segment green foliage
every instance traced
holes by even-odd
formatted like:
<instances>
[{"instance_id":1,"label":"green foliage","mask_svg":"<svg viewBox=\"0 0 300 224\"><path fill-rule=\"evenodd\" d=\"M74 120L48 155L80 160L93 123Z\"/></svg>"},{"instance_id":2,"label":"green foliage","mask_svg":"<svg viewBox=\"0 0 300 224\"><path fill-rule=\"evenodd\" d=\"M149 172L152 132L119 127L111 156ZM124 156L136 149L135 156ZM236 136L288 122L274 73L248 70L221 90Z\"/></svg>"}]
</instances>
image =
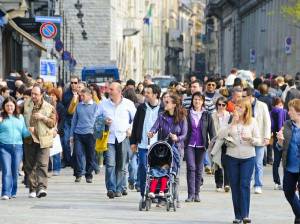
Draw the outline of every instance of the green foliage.
<instances>
[{"instance_id":1,"label":"green foliage","mask_svg":"<svg viewBox=\"0 0 300 224\"><path fill-rule=\"evenodd\" d=\"M289 0L290 4L281 6L281 12L283 15L285 17L291 20L294 24L294 25L299 26L300 18L300 0Z\"/></svg>"}]
</instances>

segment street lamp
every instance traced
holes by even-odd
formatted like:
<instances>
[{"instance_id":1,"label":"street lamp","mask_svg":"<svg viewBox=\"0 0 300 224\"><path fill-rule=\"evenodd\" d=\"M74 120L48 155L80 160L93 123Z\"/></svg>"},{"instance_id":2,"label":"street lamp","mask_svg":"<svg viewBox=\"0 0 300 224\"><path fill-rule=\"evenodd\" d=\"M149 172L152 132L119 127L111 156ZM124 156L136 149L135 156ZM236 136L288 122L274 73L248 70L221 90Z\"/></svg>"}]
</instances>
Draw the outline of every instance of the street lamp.
<instances>
[{"instance_id":1,"label":"street lamp","mask_svg":"<svg viewBox=\"0 0 300 224\"><path fill-rule=\"evenodd\" d=\"M78 13L77 12L77 16L80 20L81 19L85 16L84 15L80 9Z\"/></svg>"},{"instance_id":2,"label":"street lamp","mask_svg":"<svg viewBox=\"0 0 300 224\"><path fill-rule=\"evenodd\" d=\"M77 0L77 3L75 4L74 5L76 9L80 10L82 7L82 5L79 0Z\"/></svg>"},{"instance_id":3,"label":"street lamp","mask_svg":"<svg viewBox=\"0 0 300 224\"><path fill-rule=\"evenodd\" d=\"M87 34L87 33L84 29L81 34L82 34L83 39L86 40L88 39Z\"/></svg>"}]
</instances>

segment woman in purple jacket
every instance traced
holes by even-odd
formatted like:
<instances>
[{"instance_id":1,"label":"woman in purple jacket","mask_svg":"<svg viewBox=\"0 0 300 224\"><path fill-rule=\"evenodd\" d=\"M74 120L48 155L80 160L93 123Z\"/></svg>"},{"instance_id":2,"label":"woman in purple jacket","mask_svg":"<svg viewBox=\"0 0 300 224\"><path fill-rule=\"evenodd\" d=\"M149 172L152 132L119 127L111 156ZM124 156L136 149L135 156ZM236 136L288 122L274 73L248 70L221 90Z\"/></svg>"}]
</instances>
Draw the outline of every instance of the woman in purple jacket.
<instances>
[{"instance_id":1,"label":"woman in purple jacket","mask_svg":"<svg viewBox=\"0 0 300 224\"><path fill-rule=\"evenodd\" d=\"M188 202L200 202L199 192L202 181L202 177L204 162L205 151L208 146L208 139L212 139L216 134L214 126L212 117L204 108L205 97L199 92L193 94L190 108L187 119L188 123L188 134L185 143L185 155L187 166L187 175L188 197L185 201Z\"/></svg>"},{"instance_id":2,"label":"woman in purple jacket","mask_svg":"<svg viewBox=\"0 0 300 224\"><path fill-rule=\"evenodd\" d=\"M271 128L273 136L273 148L274 152L273 173L273 180L275 184L274 190L279 190L283 190L282 189L279 172L279 168L282 156L282 151L278 149L277 142L277 138L276 133L280 131L284 123L287 119L288 115L287 110L283 108L284 104L281 98L279 97L275 97L273 103L273 107L270 113L271 119Z\"/></svg>"},{"instance_id":3,"label":"woman in purple jacket","mask_svg":"<svg viewBox=\"0 0 300 224\"><path fill-rule=\"evenodd\" d=\"M176 182L177 186L177 207L179 207L178 187L179 185L179 172L181 159L184 146L184 141L187 134L187 129L186 110L182 106L181 100L178 95L170 95L166 101L164 110L166 110L159 115L156 121L148 134L148 137L151 138L158 132L158 140L166 140L167 138L168 143L172 146L173 152L173 160L176 164L177 172Z\"/></svg>"}]
</instances>

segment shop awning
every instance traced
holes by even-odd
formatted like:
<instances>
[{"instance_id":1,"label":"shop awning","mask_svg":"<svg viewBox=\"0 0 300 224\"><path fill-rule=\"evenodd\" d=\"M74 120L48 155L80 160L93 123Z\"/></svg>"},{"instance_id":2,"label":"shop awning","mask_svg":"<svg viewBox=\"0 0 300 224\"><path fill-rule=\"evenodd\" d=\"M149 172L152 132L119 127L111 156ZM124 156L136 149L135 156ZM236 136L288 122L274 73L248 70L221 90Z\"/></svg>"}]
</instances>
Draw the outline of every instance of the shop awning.
<instances>
[{"instance_id":1,"label":"shop awning","mask_svg":"<svg viewBox=\"0 0 300 224\"><path fill-rule=\"evenodd\" d=\"M16 31L25 38L31 43L35 45L35 46L41 50L46 51L47 51L47 49L41 42L31 35L17 25L13 20L9 19L8 22L9 25Z\"/></svg>"}]
</instances>

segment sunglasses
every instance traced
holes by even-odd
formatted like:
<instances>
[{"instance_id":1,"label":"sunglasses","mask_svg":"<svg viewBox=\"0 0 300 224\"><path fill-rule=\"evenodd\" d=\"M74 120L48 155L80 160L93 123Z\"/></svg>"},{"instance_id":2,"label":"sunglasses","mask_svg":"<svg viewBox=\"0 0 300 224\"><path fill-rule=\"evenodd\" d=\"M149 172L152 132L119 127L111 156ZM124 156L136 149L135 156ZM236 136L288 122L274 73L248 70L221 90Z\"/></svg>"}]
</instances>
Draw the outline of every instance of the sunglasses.
<instances>
[{"instance_id":1,"label":"sunglasses","mask_svg":"<svg viewBox=\"0 0 300 224\"><path fill-rule=\"evenodd\" d=\"M218 106L226 107L226 104L224 103L218 103Z\"/></svg>"},{"instance_id":2,"label":"sunglasses","mask_svg":"<svg viewBox=\"0 0 300 224\"><path fill-rule=\"evenodd\" d=\"M71 82L71 84L78 84L78 82Z\"/></svg>"},{"instance_id":3,"label":"sunglasses","mask_svg":"<svg viewBox=\"0 0 300 224\"><path fill-rule=\"evenodd\" d=\"M210 83L208 83L207 86L212 86L212 87L216 86L216 84Z\"/></svg>"}]
</instances>

